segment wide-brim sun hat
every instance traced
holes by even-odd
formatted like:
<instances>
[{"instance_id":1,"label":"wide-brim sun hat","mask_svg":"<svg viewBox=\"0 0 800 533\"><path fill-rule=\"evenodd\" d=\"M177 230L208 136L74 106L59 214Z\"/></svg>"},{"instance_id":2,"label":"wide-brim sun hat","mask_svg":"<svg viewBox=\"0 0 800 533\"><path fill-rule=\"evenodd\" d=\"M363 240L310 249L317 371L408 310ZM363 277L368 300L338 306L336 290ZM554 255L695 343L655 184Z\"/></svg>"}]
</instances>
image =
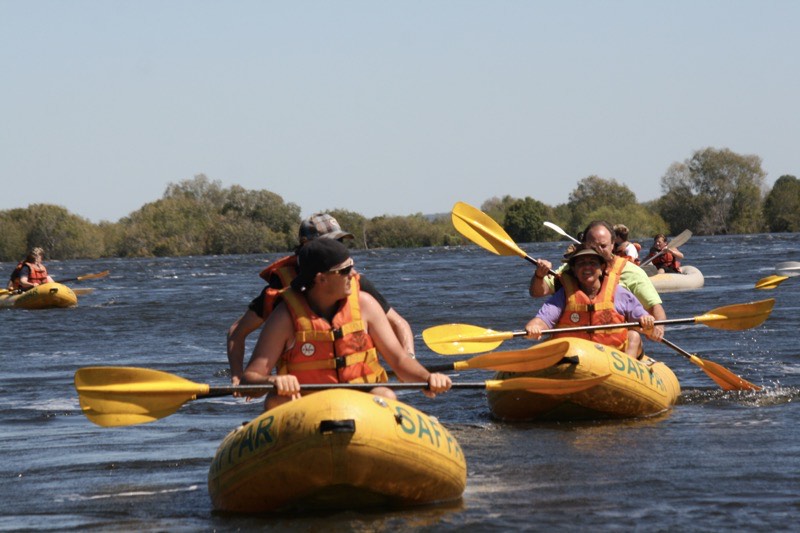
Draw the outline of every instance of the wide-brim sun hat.
<instances>
[{"instance_id":1,"label":"wide-brim sun hat","mask_svg":"<svg viewBox=\"0 0 800 533\"><path fill-rule=\"evenodd\" d=\"M594 249L590 247L579 247L578 249L564 259L564 261L571 265L574 264L575 260L579 257L584 256L594 256L598 258L603 264L607 264L606 258Z\"/></svg>"}]
</instances>

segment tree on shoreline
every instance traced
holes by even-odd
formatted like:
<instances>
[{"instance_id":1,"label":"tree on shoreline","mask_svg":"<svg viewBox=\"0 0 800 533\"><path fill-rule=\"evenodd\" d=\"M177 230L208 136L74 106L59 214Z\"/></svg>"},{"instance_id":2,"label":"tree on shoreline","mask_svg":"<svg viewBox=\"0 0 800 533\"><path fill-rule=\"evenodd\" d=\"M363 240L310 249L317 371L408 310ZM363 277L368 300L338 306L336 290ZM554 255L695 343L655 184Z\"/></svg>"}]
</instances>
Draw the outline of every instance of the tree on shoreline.
<instances>
[{"instance_id":1,"label":"tree on shoreline","mask_svg":"<svg viewBox=\"0 0 800 533\"><path fill-rule=\"evenodd\" d=\"M48 258L55 259L268 253L291 251L296 245L301 208L269 190L249 190L237 185L227 188L201 174L191 179L168 185L162 198L146 205L115 223L105 222L96 225L67 211L64 207L40 204L0 212L0 261L19 261L32 246L45 246ZM673 163L661 179L663 194L658 200L638 204L635 195L625 184L593 175L579 180L566 203L552 207L533 198L492 197L480 207L520 242L558 240L561 236L543 227L543 220L555 222L575 237L590 220L601 219L629 226L633 238L651 237L655 233L677 234L687 228L697 234L752 233L763 231L800 231L800 182L794 176L782 175L762 202L765 175L759 156L738 154L727 149L700 149L682 163ZM355 238L349 245L359 248L467 245L468 241L455 231L448 217L422 215L365 217L357 212L331 208L330 212Z\"/></svg>"},{"instance_id":2,"label":"tree on shoreline","mask_svg":"<svg viewBox=\"0 0 800 533\"><path fill-rule=\"evenodd\" d=\"M772 189L766 197L764 207L764 213L770 232L800 232L800 181L795 176L783 175L776 182Z\"/></svg>"},{"instance_id":3,"label":"tree on shoreline","mask_svg":"<svg viewBox=\"0 0 800 533\"><path fill-rule=\"evenodd\" d=\"M727 149L718 150L711 148L695 151L692 157L681 163L673 163L661 180L664 194L658 202L660 214L667 222L673 234L687 228L698 234L758 233L765 228L762 210L762 191L766 174L761 167L761 158L754 155L739 155Z\"/></svg>"}]
</instances>

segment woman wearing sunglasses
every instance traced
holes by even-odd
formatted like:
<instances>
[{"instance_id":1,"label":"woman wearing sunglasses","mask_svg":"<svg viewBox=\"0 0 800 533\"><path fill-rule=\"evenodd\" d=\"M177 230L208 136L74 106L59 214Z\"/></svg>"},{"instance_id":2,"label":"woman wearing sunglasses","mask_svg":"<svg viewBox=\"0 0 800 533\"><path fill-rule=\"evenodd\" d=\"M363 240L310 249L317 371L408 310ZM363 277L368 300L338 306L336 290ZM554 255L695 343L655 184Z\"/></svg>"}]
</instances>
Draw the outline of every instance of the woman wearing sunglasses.
<instances>
[{"instance_id":1,"label":"woman wearing sunglasses","mask_svg":"<svg viewBox=\"0 0 800 533\"><path fill-rule=\"evenodd\" d=\"M395 335L383 310L372 296L359 290L358 276L346 246L333 239L317 239L306 244L298 253L298 275L283 294L282 301L266 321L243 376L247 384L273 384L277 390L266 397L265 408L269 409L301 396L301 383L376 383L371 393L395 399L394 391L379 384L389 379L378 359L379 352L401 381L428 382L429 388L423 392L432 397L451 388L450 378L440 373L430 373L418 362L408 356ZM278 375L270 374L277 365Z\"/></svg>"}]
</instances>

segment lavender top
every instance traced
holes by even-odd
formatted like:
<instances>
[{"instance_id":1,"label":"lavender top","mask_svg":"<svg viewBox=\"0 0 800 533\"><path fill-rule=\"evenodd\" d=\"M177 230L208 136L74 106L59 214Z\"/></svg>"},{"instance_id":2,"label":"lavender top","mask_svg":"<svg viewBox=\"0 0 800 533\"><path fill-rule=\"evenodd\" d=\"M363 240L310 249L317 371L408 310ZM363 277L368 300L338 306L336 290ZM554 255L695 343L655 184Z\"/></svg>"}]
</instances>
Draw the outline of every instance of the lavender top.
<instances>
[{"instance_id":1,"label":"lavender top","mask_svg":"<svg viewBox=\"0 0 800 533\"><path fill-rule=\"evenodd\" d=\"M615 293L615 308L617 312L625 316L625 320L629 322L638 322L639 318L647 314L647 312L639 301L631 292L620 285L617 285ZM545 322L548 328L552 329L557 323L564 310L566 303L566 297L564 289L560 288L557 292L550 297L542 306L536 316Z\"/></svg>"}]
</instances>

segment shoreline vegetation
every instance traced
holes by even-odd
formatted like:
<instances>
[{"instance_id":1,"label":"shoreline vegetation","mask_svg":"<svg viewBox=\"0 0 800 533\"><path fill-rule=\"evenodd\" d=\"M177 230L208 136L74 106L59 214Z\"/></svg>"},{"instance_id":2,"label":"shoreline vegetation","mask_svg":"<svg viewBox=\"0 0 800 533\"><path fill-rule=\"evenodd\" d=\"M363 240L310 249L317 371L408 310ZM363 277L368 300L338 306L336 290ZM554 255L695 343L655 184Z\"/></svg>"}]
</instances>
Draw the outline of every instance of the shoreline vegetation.
<instances>
[{"instance_id":1,"label":"shoreline vegetation","mask_svg":"<svg viewBox=\"0 0 800 533\"><path fill-rule=\"evenodd\" d=\"M236 185L227 188L201 174L191 179L169 184L162 198L147 204L118 221L95 224L57 205L41 204L0 211L0 262L18 262L33 246L45 247L46 259L91 259L105 257L151 257L271 253L290 251L296 246L301 207L268 190L248 190ZM770 190L766 186L760 156L740 155L726 149L705 148L682 163L673 163L661 179L662 197L642 204L625 184L593 175L580 180L566 202L552 207L533 198L493 197L478 207L498 222L516 242L544 242L565 239L542 224L550 220L574 236L592 220L600 219L629 226L632 239L649 241L657 233L673 235L687 229L698 235L800 232L800 180L790 174L781 176ZM328 210L355 238L350 246L361 249L443 246L470 244L451 225L449 213L437 215L378 216L369 219L356 212L336 208Z\"/></svg>"}]
</instances>

